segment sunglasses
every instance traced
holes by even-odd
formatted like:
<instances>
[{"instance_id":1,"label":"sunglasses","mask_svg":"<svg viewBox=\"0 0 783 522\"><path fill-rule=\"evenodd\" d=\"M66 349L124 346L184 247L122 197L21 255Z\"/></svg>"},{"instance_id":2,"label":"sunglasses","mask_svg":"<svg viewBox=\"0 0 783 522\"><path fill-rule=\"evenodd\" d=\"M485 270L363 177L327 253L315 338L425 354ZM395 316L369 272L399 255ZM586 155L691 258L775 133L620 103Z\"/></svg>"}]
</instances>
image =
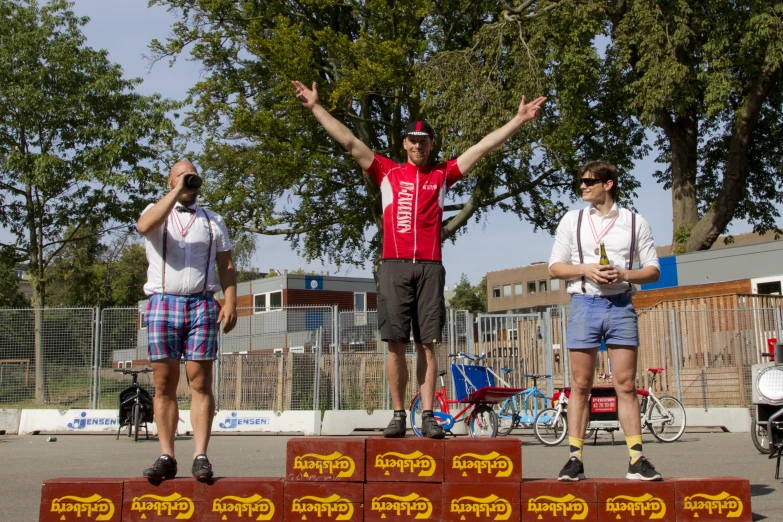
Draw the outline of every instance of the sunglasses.
<instances>
[{"instance_id":1,"label":"sunglasses","mask_svg":"<svg viewBox=\"0 0 783 522\"><path fill-rule=\"evenodd\" d=\"M582 177L584 178L580 178L580 184L583 184L587 187L591 187L597 184L603 182L599 179L595 178L586 178Z\"/></svg>"}]
</instances>

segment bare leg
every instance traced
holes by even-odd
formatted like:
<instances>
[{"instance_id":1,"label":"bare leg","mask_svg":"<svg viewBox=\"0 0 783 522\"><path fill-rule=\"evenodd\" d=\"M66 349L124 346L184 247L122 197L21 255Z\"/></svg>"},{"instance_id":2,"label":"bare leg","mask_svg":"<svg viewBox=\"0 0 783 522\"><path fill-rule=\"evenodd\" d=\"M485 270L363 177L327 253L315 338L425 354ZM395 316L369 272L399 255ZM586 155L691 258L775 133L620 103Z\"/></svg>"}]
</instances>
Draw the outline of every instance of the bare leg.
<instances>
[{"instance_id":1,"label":"bare leg","mask_svg":"<svg viewBox=\"0 0 783 522\"><path fill-rule=\"evenodd\" d=\"M434 394L437 376L437 360L434 351L434 343L422 344L416 344L417 356L417 377L420 388L423 410L432 410L434 402Z\"/></svg>"},{"instance_id":2,"label":"bare leg","mask_svg":"<svg viewBox=\"0 0 783 522\"><path fill-rule=\"evenodd\" d=\"M584 439L586 427L589 421L589 411L588 398L591 392L595 373L595 362L597 357L598 347L589 349L569 350L571 370L571 390L568 405L568 428L569 436L579 439Z\"/></svg>"},{"instance_id":3,"label":"bare leg","mask_svg":"<svg viewBox=\"0 0 783 522\"><path fill-rule=\"evenodd\" d=\"M212 423L215 411L215 403L212 385L213 378L212 373L213 361L188 361L185 366L191 391L191 410L190 418L194 436L194 457L201 454L206 454L211 432Z\"/></svg>"},{"instance_id":4,"label":"bare leg","mask_svg":"<svg viewBox=\"0 0 783 522\"><path fill-rule=\"evenodd\" d=\"M151 362L155 391L153 406L161 454L167 454L176 459L174 445L179 413L176 392L180 375L180 365L179 360L169 358Z\"/></svg>"},{"instance_id":5,"label":"bare leg","mask_svg":"<svg viewBox=\"0 0 783 522\"><path fill-rule=\"evenodd\" d=\"M618 398L618 417L623 430L626 436L641 435L640 410L636 389L637 347L609 345L608 348L612 369L613 384Z\"/></svg>"},{"instance_id":6,"label":"bare leg","mask_svg":"<svg viewBox=\"0 0 783 522\"><path fill-rule=\"evenodd\" d=\"M393 341L388 341L388 345L387 366L386 370L394 410L405 410L404 400L408 382L408 375L406 357L405 359L406 344Z\"/></svg>"}]
</instances>

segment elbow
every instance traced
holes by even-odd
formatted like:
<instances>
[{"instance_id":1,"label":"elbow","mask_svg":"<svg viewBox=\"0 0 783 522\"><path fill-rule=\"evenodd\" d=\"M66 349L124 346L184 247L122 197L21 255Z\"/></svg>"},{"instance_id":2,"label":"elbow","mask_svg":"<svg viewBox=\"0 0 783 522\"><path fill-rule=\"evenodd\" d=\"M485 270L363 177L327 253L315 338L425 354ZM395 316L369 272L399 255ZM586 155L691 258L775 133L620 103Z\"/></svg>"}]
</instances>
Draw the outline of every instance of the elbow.
<instances>
[{"instance_id":1,"label":"elbow","mask_svg":"<svg viewBox=\"0 0 783 522\"><path fill-rule=\"evenodd\" d=\"M140 222L137 222L136 227L137 231L142 235L146 235L149 231L149 227L147 225Z\"/></svg>"}]
</instances>

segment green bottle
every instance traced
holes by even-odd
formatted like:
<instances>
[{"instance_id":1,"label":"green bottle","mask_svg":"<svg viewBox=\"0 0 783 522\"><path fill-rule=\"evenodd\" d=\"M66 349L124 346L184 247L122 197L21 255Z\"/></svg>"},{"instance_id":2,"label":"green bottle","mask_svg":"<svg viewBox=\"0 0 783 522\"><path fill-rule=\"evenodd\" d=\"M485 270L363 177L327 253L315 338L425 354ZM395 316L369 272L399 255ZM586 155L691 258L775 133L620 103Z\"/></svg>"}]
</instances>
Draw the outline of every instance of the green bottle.
<instances>
[{"instance_id":1,"label":"green bottle","mask_svg":"<svg viewBox=\"0 0 783 522\"><path fill-rule=\"evenodd\" d=\"M600 257L599 264L602 265L610 265L610 263L607 255L606 252L604 243L600 243Z\"/></svg>"}]
</instances>

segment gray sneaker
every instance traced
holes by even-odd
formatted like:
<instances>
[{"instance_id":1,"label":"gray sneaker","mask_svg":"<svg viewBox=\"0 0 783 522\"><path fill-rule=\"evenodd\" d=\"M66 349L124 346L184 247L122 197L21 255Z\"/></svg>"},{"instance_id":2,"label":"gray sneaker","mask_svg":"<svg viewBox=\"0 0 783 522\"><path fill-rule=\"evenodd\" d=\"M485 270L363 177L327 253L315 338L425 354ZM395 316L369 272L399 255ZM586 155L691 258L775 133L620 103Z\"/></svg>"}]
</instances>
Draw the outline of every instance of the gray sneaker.
<instances>
[{"instance_id":1,"label":"gray sneaker","mask_svg":"<svg viewBox=\"0 0 783 522\"><path fill-rule=\"evenodd\" d=\"M634 464L629 463L628 472L626 476L627 479L649 481L658 481L662 480L661 474L656 471L654 466L643 456Z\"/></svg>"},{"instance_id":2,"label":"gray sneaker","mask_svg":"<svg viewBox=\"0 0 783 522\"><path fill-rule=\"evenodd\" d=\"M561 481L577 481L585 479L584 468L582 461L575 457L571 457L559 473L558 480Z\"/></svg>"},{"instance_id":3,"label":"gray sneaker","mask_svg":"<svg viewBox=\"0 0 783 522\"><path fill-rule=\"evenodd\" d=\"M444 429L440 426L434 416L427 416L422 418L421 432L424 437L432 439L441 439L445 438L445 433Z\"/></svg>"},{"instance_id":4,"label":"gray sneaker","mask_svg":"<svg viewBox=\"0 0 783 522\"><path fill-rule=\"evenodd\" d=\"M383 436L386 438L401 438L405 437L407 429L406 428L406 416L404 415L395 414L387 427L383 432Z\"/></svg>"}]
</instances>

